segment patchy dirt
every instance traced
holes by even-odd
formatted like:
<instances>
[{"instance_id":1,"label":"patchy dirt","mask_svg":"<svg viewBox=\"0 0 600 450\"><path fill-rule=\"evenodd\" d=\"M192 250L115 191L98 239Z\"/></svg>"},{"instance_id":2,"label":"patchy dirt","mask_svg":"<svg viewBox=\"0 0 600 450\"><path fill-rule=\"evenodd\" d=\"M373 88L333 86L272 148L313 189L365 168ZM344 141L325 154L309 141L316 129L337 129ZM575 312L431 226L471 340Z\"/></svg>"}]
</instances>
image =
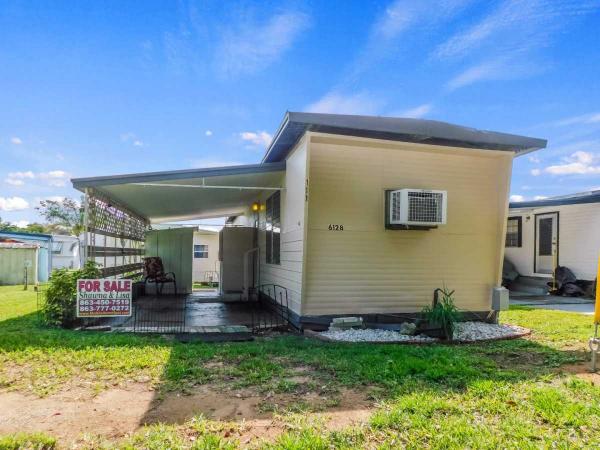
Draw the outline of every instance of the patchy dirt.
<instances>
[{"instance_id":1,"label":"patchy dirt","mask_svg":"<svg viewBox=\"0 0 600 450\"><path fill-rule=\"evenodd\" d=\"M585 361L587 362L581 363L561 366L559 370L563 372L575 375L578 378L591 383L596 386L600 386L600 373L598 372L594 373L590 371L590 361Z\"/></svg>"},{"instance_id":2,"label":"patchy dirt","mask_svg":"<svg viewBox=\"0 0 600 450\"><path fill-rule=\"evenodd\" d=\"M148 390L147 386L135 384L125 389L115 388L104 391L94 397L90 393L77 390L66 391L44 398L39 398L16 392L0 393L0 435L18 432L45 432L63 441L72 442L76 440L84 433L97 434L109 439L118 438L134 431L139 427L139 420L151 406L155 393Z\"/></svg>"},{"instance_id":3,"label":"patchy dirt","mask_svg":"<svg viewBox=\"0 0 600 450\"><path fill-rule=\"evenodd\" d=\"M158 396L147 384L133 383L124 388L111 388L94 396L89 390L73 389L43 398L39 398L16 392L0 392L0 434L42 431L58 438L63 444L72 445L81 440L84 434L96 435L109 440L116 440L134 432L145 424L159 423L182 424L199 415L224 423L234 423L231 427L224 427L224 436L237 438L242 444L261 439L272 440L291 426L289 420L301 420L320 425L328 429L336 430L366 422L374 405L368 400L367 392L344 390L335 393L311 391L304 385L293 392L277 393L260 391L256 389L228 389L222 386L205 385L194 388L189 394L168 393ZM294 377L294 382L302 383L311 379L308 371ZM300 413L294 419L287 413Z\"/></svg>"}]
</instances>

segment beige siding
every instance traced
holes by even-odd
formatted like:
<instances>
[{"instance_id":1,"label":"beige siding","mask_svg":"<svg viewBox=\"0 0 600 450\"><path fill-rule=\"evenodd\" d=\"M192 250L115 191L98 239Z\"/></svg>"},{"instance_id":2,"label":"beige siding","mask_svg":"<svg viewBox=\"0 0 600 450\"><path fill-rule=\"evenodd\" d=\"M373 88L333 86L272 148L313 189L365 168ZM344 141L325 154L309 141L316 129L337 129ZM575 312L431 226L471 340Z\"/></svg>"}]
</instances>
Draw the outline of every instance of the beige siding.
<instances>
[{"instance_id":1,"label":"beige siding","mask_svg":"<svg viewBox=\"0 0 600 450\"><path fill-rule=\"evenodd\" d=\"M528 276L543 276L534 272L534 258L535 214L539 214L551 212L559 212L559 248L558 263L571 269L579 279L594 280L597 274L598 257L600 253L600 204L590 204L568 205L530 209L525 211L511 210L509 216L522 216L522 248L506 248L506 256L516 267L520 274Z\"/></svg>"},{"instance_id":2,"label":"beige siding","mask_svg":"<svg viewBox=\"0 0 600 450\"><path fill-rule=\"evenodd\" d=\"M457 306L466 310L481 311L490 310L490 289L497 284L503 251L502 236L504 231L512 157L511 153L459 149L351 138L342 138L314 135L310 145L308 222L304 296L302 311L305 315L352 313L416 312L431 302L434 289L445 284L456 291ZM410 231L386 230L384 226L384 190L398 188L418 188L448 190L448 224L429 231ZM343 225L345 231L328 231L329 224Z\"/></svg>"},{"instance_id":3,"label":"beige siding","mask_svg":"<svg viewBox=\"0 0 600 450\"><path fill-rule=\"evenodd\" d=\"M208 245L208 258L195 258L192 251L193 263L193 281L201 282L208 281L207 274L221 271L220 270L219 265L219 234L215 232L206 232L201 231L197 232L194 232L193 243L195 245Z\"/></svg>"},{"instance_id":4,"label":"beige siding","mask_svg":"<svg viewBox=\"0 0 600 450\"><path fill-rule=\"evenodd\" d=\"M305 226L305 189L307 154L306 140L302 140L296 147L287 159L285 176L282 181L285 185L286 189L281 192L281 252L280 256L281 264L275 265L266 263L265 255L266 251L265 238L265 211L260 212L259 229L259 242L261 258L261 270L260 274L261 284L279 284L288 290L290 309L300 314L302 292L303 262ZM260 200L262 205L273 192L263 193Z\"/></svg>"}]
</instances>

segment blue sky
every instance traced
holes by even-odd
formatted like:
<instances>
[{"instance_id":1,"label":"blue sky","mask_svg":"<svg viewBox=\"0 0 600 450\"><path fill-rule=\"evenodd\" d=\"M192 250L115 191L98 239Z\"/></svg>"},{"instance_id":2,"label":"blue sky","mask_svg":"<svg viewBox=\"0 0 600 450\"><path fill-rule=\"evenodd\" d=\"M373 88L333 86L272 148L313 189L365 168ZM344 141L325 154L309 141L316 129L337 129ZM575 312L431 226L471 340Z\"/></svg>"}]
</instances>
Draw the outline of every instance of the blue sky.
<instances>
[{"instance_id":1,"label":"blue sky","mask_svg":"<svg viewBox=\"0 0 600 450\"><path fill-rule=\"evenodd\" d=\"M0 10L0 218L18 223L39 220L33 207L43 198L80 197L70 184L70 177L90 176L258 162L286 110L421 117L481 128L548 138L548 149L515 160L512 185L513 199L530 199L600 188L600 0L507 0L498 2L469 0L415 1L271 1L258 2L214 1L74 2L2 0Z\"/></svg>"}]
</instances>

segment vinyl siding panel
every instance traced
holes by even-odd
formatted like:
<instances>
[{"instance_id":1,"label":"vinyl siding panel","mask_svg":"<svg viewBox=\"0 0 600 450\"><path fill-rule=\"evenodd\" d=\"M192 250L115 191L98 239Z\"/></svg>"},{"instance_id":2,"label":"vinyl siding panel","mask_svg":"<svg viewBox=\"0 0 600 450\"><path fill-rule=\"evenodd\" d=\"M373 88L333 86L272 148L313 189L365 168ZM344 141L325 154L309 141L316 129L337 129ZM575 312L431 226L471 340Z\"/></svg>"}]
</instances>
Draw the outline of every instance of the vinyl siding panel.
<instances>
[{"instance_id":1,"label":"vinyl siding panel","mask_svg":"<svg viewBox=\"0 0 600 450\"><path fill-rule=\"evenodd\" d=\"M490 289L499 282L512 155L500 152L457 149L371 140L340 138L316 135L310 145L308 222L303 315L331 314L415 312L431 302L434 289L445 284L455 291L458 307L466 310L483 311L490 309ZM429 231L405 230L386 230L384 219L385 200L383 191L397 187L448 190L448 224ZM343 225L345 231L328 231L329 224Z\"/></svg>"},{"instance_id":2,"label":"vinyl siding panel","mask_svg":"<svg viewBox=\"0 0 600 450\"><path fill-rule=\"evenodd\" d=\"M598 256L600 252L600 204L596 203L589 204L565 205L530 209L523 211L512 209L508 216L522 217L522 247L510 247L505 250L506 257L514 264L520 274L528 276L543 276L534 272L535 224L534 215L552 212L559 212L559 224L558 228L559 238L558 264L567 267L573 271L577 278L585 280L593 280L597 277Z\"/></svg>"},{"instance_id":3,"label":"vinyl siding panel","mask_svg":"<svg viewBox=\"0 0 600 450\"><path fill-rule=\"evenodd\" d=\"M260 270L260 284L276 284L287 288L290 309L299 314L301 310L303 275L303 263L305 239L305 189L307 154L306 140L301 140L288 158L286 164L286 172L284 180L285 188L281 193L281 228L280 265L266 264L265 217L265 212L261 211L259 215L259 243L261 259ZM264 192L259 199L262 205L266 200L273 192Z\"/></svg>"}]
</instances>

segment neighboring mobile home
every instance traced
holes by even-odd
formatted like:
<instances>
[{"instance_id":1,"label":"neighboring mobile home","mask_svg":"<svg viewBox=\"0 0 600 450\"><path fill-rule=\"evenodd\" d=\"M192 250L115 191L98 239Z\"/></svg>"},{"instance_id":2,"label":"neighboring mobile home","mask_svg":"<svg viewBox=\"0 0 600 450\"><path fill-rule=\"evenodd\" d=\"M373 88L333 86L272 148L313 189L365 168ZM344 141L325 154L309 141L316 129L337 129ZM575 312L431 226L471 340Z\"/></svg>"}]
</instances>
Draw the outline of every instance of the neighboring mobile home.
<instances>
[{"instance_id":1,"label":"neighboring mobile home","mask_svg":"<svg viewBox=\"0 0 600 450\"><path fill-rule=\"evenodd\" d=\"M551 277L555 266L564 266L572 270L578 279L592 281L597 277L598 258L600 253L600 190L534 201L510 203L506 240L505 257L513 263L520 274L526 276Z\"/></svg>"},{"instance_id":2,"label":"neighboring mobile home","mask_svg":"<svg viewBox=\"0 0 600 450\"><path fill-rule=\"evenodd\" d=\"M51 260L52 258L52 270L63 268L74 269L78 269L81 267L80 260L80 240L77 236L63 235L52 235Z\"/></svg>"},{"instance_id":3,"label":"neighboring mobile home","mask_svg":"<svg viewBox=\"0 0 600 450\"><path fill-rule=\"evenodd\" d=\"M292 318L302 327L323 326L335 315L413 315L431 303L434 290L445 285L454 290L458 308L482 317L493 318L492 290L501 284L509 189L513 157L546 147L546 140L479 130L428 120L288 112L260 164L253 165L76 179L72 182L93 203L99 197L144 223L237 215L232 224L254 229L246 250L235 258L258 258L253 264L243 264L257 276L244 276L244 284L253 279L254 286L277 285L287 290Z\"/></svg>"},{"instance_id":4,"label":"neighboring mobile home","mask_svg":"<svg viewBox=\"0 0 600 450\"><path fill-rule=\"evenodd\" d=\"M219 253L219 232L208 230L199 230L193 232L193 279L194 283L218 283L220 270Z\"/></svg>"}]
</instances>

